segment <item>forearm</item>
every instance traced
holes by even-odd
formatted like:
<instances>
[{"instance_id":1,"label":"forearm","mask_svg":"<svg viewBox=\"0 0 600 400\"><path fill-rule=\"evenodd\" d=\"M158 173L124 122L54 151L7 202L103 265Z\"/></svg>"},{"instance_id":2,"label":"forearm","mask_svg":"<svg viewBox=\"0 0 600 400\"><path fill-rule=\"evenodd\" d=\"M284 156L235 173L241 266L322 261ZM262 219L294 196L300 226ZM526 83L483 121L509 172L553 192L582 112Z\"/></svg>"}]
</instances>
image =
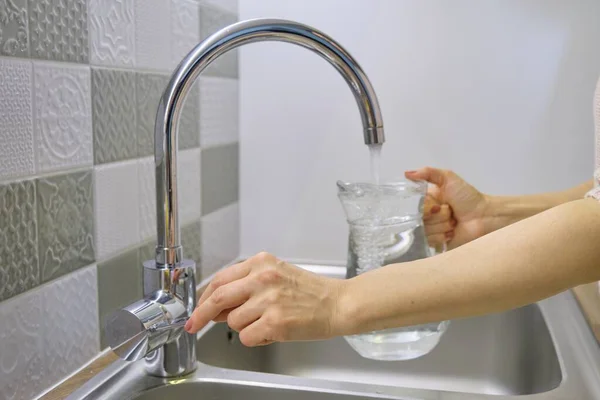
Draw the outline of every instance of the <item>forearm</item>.
<instances>
[{"instance_id":1,"label":"forearm","mask_svg":"<svg viewBox=\"0 0 600 400\"><path fill-rule=\"evenodd\" d=\"M519 221L540 213L549 209L574 200L582 199L587 191L591 189L593 185L593 180L587 182L565 191L523 196L486 196L488 205L487 203L486 215L484 219L484 234L487 234Z\"/></svg>"},{"instance_id":2,"label":"forearm","mask_svg":"<svg viewBox=\"0 0 600 400\"><path fill-rule=\"evenodd\" d=\"M389 265L346 281L338 306L341 334L356 333L393 327L405 326L503 311L531 303L558 293L576 285L600 279L600 204L591 198L567 203L478 239L452 251L434 257L400 265Z\"/></svg>"}]
</instances>

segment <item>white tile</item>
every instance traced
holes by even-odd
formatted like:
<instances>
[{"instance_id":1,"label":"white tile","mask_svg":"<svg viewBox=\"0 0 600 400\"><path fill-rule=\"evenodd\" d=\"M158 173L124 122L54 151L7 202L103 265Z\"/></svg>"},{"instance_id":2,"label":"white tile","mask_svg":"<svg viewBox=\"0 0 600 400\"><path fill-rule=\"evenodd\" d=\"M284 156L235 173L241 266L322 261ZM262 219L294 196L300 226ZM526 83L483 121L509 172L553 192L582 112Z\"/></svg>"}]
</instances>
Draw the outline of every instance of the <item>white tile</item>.
<instances>
[{"instance_id":1,"label":"white tile","mask_svg":"<svg viewBox=\"0 0 600 400\"><path fill-rule=\"evenodd\" d=\"M8 59L0 59L0 180L11 177L30 175L34 172L35 165L34 158L34 144L32 122L32 109L31 104L32 94L32 65L30 61L24 61Z\"/></svg>"},{"instance_id":2,"label":"white tile","mask_svg":"<svg viewBox=\"0 0 600 400\"><path fill-rule=\"evenodd\" d=\"M139 243L140 239L139 207L140 203L138 183L138 160L132 160L124 162L107 164L95 167L95 202L96 240L97 260L102 260L126 248Z\"/></svg>"},{"instance_id":3,"label":"white tile","mask_svg":"<svg viewBox=\"0 0 600 400\"><path fill-rule=\"evenodd\" d=\"M200 41L199 10L199 3L195 0L171 0L171 68L176 67L181 61Z\"/></svg>"},{"instance_id":4,"label":"white tile","mask_svg":"<svg viewBox=\"0 0 600 400\"><path fill-rule=\"evenodd\" d=\"M92 64L111 66L127 66L131 67L135 65L135 39L134 0L89 0L88 11L90 46L90 60Z\"/></svg>"},{"instance_id":5,"label":"white tile","mask_svg":"<svg viewBox=\"0 0 600 400\"><path fill-rule=\"evenodd\" d=\"M0 303L0 382L0 399L31 399L77 369L99 352L97 300L97 288L96 265L85 268L21 295Z\"/></svg>"},{"instance_id":6,"label":"white tile","mask_svg":"<svg viewBox=\"0 0 600 400\"><path fill-rule=\"evenodd\" d=\"M200 127L201 147L205 148L215 146L232 143L239 140L239 89L238 80L229 78L211 77L200 77L199 83L200 87Z\"/></svg>"},{"instance_id":7,"label":"white tile","mask_svg":"<svg viewBox=\"0 0 600 400\"><path fill-rule=\"evenodd\" d=\"M37 171L42 172L69 167L85 165L91 165L93 161L90 82L90 69L86 66L70 66L66 64L54 64L35 62L34 67L34 132L35 138Z\"/></svg>"},{"instance_id":8,"label":"white tile","mask_svg":"<svg viewBox=\"0 0 600 400\"><path fill-rule=\"evenodd\" d=\"M203 217L201 222L202 258L202 276L208 276L238 257L240 250L240 243L239 228L240 222L239 207L239 203L234 203L211 213Z\"/></svg>"},{"instance_id":9,"label":"white tile","mask_svg":"<svg viewBox=\"0 0 600 400\"><path fill-rule=\"evenodd\" d=\"M140 198L139 213L141 240L145 240L151 238L156 238L156 213L155 170L154 157L148 157L139 160L138 172L139 176L139 194Z\"/></svg>"},{"instance_id":10,"label":"white tile","mask_svg":"<svg viewBox=\"0 0 600 400\"><path fill-rule=\"evenodd\" d=\"M163 0L135 0L135 36L136 66L141 68L165 71L169 71L171 65L170 58L171 54L170 47L171 43L170 36L170 2Z\"/></svg>"},{"instance_id":11,"label":"white tile","mask_svg":"<svg viewBox=\"0 0 600 400\"><path fill-rule=\"evenodd\" d=\"M213 6L229 12L237 14L238 12L238 0L201 0L201 4L205 4Z\"/></svg>"},{"instance_id":12,"label":"white tile","mask_svg":"<svg viewBox=\"0 0 600 400\"><path fill-rule=\"evenodd\" d=\"M179 152L178 167L178 180L180 213L179 215L181 224L199 219L201 215L201 187L200 164L200 149L191 149Z\"/></svg>"}]
</instances>

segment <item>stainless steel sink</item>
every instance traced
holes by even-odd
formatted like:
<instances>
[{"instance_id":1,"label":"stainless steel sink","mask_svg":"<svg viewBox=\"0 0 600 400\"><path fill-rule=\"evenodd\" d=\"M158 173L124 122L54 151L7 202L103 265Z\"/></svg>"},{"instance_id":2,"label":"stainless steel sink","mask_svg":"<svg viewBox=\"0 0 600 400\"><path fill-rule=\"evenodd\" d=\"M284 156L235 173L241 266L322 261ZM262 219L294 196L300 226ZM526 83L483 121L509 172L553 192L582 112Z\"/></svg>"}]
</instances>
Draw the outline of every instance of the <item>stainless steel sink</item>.
<instances>
[{"instance_id":1,"label":"stainless steel sink","mask_svg":"<svg viewBox=\"0 0 600 400\"><path fill-rule=\"evenodd\" d=\"M412 361L386 362L363 359L341 338L319 342L287 343L249 349L240 344L236 333L231 331L223 324L212 324L198 334L197 352L200 362L196 371L190 375L175 379L151 377L146 374L142 363L117 361L71 395L68 399L184 400L199 399L232 399L254 400L286 399L327 400L331 399L462 400L600 400L600 350L572 295L567 291L540 303L496 315L453 321L437 347L428 355ZM344 275L344 267L302 266L317 273L338 278Z\"/></svg>"},{"instance_id":2,"label":"stainless steel sink","mask_svg":"<svg viewBox=\"0 0 600 400\"><path fill-rule=\"evenodd\" d=\"M320 392L297 388L265 386L226 382L204 381L197 381L177 385L165 386L145 392L131 399L132 400L163 400L172 398L190 400L196 399L201 400L211 399L276 400L335 400L364 398L364 395L339 392Z\"/></svg>"},{"instance_id":3,"label":"stainless steel sink","mask_svg":"<svg viewBox=\"0 0 600 400\"><path fill-rule=\"evenodd\" d=\"M453 322L437 347L430 354L415 360L391 362L374 361L362 358L341 338L317 342L281 343L263 347L247 348L239 342L238 335L223 324L214 325L198 340L197 351L199 361L216 367L330 380L435 390L488 394L519 395L539 393L549 391L559 386L562 379L561 369L551 337L538 306L533 305L513 311L496 315Z\"/></svg>"}]
</instances>

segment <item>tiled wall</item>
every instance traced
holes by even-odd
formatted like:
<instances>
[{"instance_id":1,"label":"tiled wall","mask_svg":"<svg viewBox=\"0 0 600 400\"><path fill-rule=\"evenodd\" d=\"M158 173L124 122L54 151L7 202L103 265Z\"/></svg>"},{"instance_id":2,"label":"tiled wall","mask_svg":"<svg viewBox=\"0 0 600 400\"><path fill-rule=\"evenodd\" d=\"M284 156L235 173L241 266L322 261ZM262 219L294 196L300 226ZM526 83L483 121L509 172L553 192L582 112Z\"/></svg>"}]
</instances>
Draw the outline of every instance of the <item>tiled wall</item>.
<instances>
[{"instance_id":1,"label":"tiled wall","mask_svg":"<svg viewBox=\"0 0 600 400\"><path fill-rule=\"evenodd\" d=\"M153 125L158 100L172 71L184 55L203 38L237 19L237 0L0 0L0 399L30 399L82 365L105 347L102 331L105 317L112 311L142 297L141 261L152 258L156 225L153 156ZM238 55L232 52L219 60L204 73L186 103L180 126L179 192L182 236L184 255L197 261L199 274L207 276L239 255L238 161Z\"/></svg>"}]
</instances>

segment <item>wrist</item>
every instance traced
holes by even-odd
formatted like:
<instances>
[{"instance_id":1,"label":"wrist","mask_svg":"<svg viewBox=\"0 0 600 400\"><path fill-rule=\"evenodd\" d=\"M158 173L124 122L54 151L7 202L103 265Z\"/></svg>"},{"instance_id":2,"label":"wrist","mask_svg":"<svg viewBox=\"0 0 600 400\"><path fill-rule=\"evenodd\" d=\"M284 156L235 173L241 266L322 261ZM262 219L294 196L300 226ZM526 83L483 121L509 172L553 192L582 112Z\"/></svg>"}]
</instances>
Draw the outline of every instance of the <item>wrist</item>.
<instances>
[{"instance_id":1,"label":"wrist","mask_svg":"<svg viewBox=\"0 0 600 400\"><path fill-rule=\"evenodd\" d=\"M354 334L360 331L360 323L359 319L360 311L359 312L360 302L357 295L357 291L352 289L357 280L353 279L348 279L340 280L338 284L336 300L332 317L331 330L331 336L341 336Z\"/></svg>"}]
</instances>

